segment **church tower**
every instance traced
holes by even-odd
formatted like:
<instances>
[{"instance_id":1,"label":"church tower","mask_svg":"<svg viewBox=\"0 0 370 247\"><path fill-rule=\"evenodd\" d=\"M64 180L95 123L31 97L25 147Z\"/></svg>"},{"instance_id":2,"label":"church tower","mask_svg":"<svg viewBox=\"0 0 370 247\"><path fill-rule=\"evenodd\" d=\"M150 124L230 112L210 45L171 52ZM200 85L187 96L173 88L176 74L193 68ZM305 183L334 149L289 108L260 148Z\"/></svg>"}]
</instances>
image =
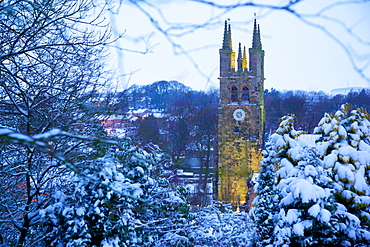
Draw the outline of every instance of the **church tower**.
<instances>
[{"instance_id":1,"label":"church tower","mask_svg":"<svg viewBox=\"0 0 370 247\"><path fill-rule=\"evenodd\" d=\"M261 151L263 143L264 117L264 53L261 42L259 25L254 19L254 25L252 42L252 46L249 50L249 61L247 58L246 49L239 42L237 58L237 66L235 66L235 53L232 48L231 27L230 23L225 21L223 40L222 47L219 51L220 57L220 103L218 115L218 123L215 165L218 171L217 182L215 186L215 191L217 199L225 203L230 203L235 206L243 206L247 201L248 188L251 192L250 180L254 173L259 172L259 163L262 156Z\"/></svg>"}]
</instances>

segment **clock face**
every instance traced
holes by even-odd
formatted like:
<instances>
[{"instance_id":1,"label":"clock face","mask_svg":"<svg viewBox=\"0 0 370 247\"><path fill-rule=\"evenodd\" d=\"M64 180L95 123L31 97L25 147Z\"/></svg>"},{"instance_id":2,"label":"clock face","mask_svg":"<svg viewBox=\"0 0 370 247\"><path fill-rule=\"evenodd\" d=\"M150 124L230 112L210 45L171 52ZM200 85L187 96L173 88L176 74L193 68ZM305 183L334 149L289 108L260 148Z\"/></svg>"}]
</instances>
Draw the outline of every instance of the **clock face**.
<instances>
[{"instance_id":1,"label":"clock face","mask_svg":"<svg viewBox=\"0 0 370 247\"><path fill-rule=\"evenodd\" d=\"M240 121L244 120L245 116L245 111L241 109L237 109L233 112L233 116L236 121Z\"/></svg>"}]
</instances>

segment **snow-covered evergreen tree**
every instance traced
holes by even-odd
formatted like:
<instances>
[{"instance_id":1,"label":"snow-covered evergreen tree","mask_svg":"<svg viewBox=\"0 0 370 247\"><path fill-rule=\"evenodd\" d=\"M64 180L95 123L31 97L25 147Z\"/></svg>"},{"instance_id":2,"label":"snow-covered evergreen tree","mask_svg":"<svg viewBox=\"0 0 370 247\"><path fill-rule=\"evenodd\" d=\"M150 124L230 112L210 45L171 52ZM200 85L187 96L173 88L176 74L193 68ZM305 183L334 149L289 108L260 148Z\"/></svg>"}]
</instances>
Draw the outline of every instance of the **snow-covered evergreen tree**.
<instances>
[{"instance_id":1,"label":"snow-covered evergreen tree","mask_svg":"<svg viewBox=\"0 0 370 247\"><path fill-rule=\"evenodd\" d=\"M181 229L180 224L184 224L188 215L188 206L183 195L175 191L170 190L151 177L153 166L156 162L155 157L125 142L120 151L115 151L89 163L83 171L75 176L67 192L54 194L55 202L44 210L41 213L46 231L46 246L101 246L108 247L149 245L154 246L161 242L165 234L170 230ZM178 238L185 238L183 233L179 233Z\"/></svg>"},{"instance_id":2,"label":"snow-covered evergreen tree","mask_svg":"<svg viewBox=\"0 0 370 247\"><path fill-rule=\"evenodd\" d=\"M263 158L261 163L261 167L257 179L255 187L255 192L257 196L253 202L254 206L250 212L251 218L253 219L256 226L256 235L255 240L257 246L267 246L272 244L274 232L275 224L274 216L278 208L277 202L276 179L275 170L276 152L272 148L269 141L266 145L266 150L263 151Z\"/></svg>"},{"instance_id":3,"label":"snow-covered evergreen tree","mask_svg":"<svg viewBox=\"0 0 370 247\"><path fill-rule=\"evenodd\" d=\"M221 210L214 204L209 206L201 208L196 212L192 212L192 222L185 228L189 233L190 246L205 247L213 246L216 247L230 246L247 247L251 247L253 242L252 240L255 236L254 224L248 216L248 214L243 212L239 213L233 212L230 206L230 209L225 208ZM173 245L165 245L168 246L175 246Z\"/></svg>"},{"instance_id":4,"label":"snow-covered evergreen tree","mask_svg":"<svg viewBox=\"0 0 370 247\"><path fill-rule=\"evenodd\" d=\"M338 219L340 220L339 229L342 234L342 245L353 246L357 244L366 246L370 244L370 234L369 230L370 222L370 186L369 182L370 168L370 129L369 114L363 109L352 110L351 104L344 104L334 115L326 114L315 129L315 133L321 135L317 145L319 151L325 167L332 175L332 177L335 182L335 199L339 204Z\"/></svg>"},{"instance_id":5,"label":"snow-covered evergreen tree","mask_svg":"<svg viewBox=\"0 0 370 247\"><path fill-rule=\"evenodd\" d=\"M335 234L336 228L336 218L332 216L335 214L336 208L333 198L332 182L324 169L315 149L311 148L304 140L298 137L303 133L294 130L294 116L287 116L282 118L280 125L275 134L271 135L271 141L272 149L276 154L277 175L278 181L277 189L279 194L279 206L280 210L276 216L276 223L274 241L274 246L325 246L334 245L338 239Z\"/></svg>"}]
</instances>

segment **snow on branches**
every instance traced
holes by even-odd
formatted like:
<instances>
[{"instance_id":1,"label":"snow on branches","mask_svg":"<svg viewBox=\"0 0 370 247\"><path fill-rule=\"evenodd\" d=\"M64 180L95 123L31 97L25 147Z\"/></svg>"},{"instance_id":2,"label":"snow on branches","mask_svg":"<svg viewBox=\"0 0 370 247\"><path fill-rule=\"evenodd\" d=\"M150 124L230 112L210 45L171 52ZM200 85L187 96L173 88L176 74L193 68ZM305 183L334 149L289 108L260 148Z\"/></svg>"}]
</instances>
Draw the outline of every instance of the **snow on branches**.
<instances>
[{"instance_id":1,"label":"snow on branches","mask_svg":"<svg viewBox=\"0 0 370 247\"><path fill-rule=\"evenodd\" d=\"M295 116L291 115L283 117L277 131L270 138L261 164L261 168L255 189L257 194L255 202L256 207L252 210L251 215L259 225L257 225L257 246L273 246L277 245L288 246L294 245L307 246L315 246L332 245L345 246L368 245L370 241L369 225L370 221L369 203L370 199L369 171L370 163L370 129L369 114L363 109L354 110L347 104L334 114L325 114L315 131L319 137L313 146L308 144L302 137L303 133L294 129Z\"/></svg>"},{"instance_id":2,"label":"snow on branches","mask_svg":"<svg viewBox=\"0 0 370 247\"><path fill-rule=\"evenodd\" d=\"M349 104L341 105L341 109L334 114L326 114L319 123L319 127L315 128L315 134L321 134L316 146L323 161L325 169L329 171L335 183L334 185L336 201L341 204L339 208L344 210L339 215L341 225L347 225L341 228L348 237L351 244L358 242L369 243L370 239L369 224L370 226L370 186L369 182L370 166L370 128L369 115L366 110L361 108L354 110Z\"/></svg>"},{"instance_id":3,"label":"snow on branches","mask_svg":"<svg viewBox=\"0 0 370 247\"><path fill-rule=\"evenodd\" d=\"M47 232L47 237L48 246L59 246L60 242L65 246L104 246L108 247L129 246L140 246L144 244L160 242L166 233L178 228L182 224L186 223L189 207L184 196L178 191L171 191L167 185L159 184L159 180L152 177L152 171L155 167L157 157L133 146L128 142L122 144L120 150L115 150L98 159L86 163L85 168L71 179L71 185L66 191L57 193L54 197L54 203L41 212ZM184 237L178 234L179 239Z\"/></svg>"}]
</instances>

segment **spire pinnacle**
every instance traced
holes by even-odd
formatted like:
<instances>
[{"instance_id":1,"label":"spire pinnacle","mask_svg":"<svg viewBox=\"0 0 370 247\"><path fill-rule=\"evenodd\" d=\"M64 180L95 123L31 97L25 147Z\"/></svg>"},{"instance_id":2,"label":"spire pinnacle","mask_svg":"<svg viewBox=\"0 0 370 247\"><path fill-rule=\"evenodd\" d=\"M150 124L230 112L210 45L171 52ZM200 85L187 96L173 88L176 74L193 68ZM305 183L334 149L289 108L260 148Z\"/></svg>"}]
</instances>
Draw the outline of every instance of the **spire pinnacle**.
<instances>
[{"instance_id":1,"label":"spire pinnacle","mask_svg":"<svg viewBox=\"0 0 370 247\"><path fill-rule=\"evenodd\" d=\"M243 65L242 67L243 58L242 54L241 43L239 42L238 57L237 59L238 63L238 71L243 71Z\"/></svg>"},{"instance_id":2,"label":"spire pinnacle","mask_svg":"<svg viewBox=\"0 0 370 247\"><path fill-rule=\"evenodd\" d=\"M259 49L262 49L262 46L260 32L260 26L258 23L258 45Z\"/></svg>"},{"instance_id":3,"label":"spire pinnacle","mask_svg":"<svg viewBox=\"0 0 370 247\"><path fill-rule=\"evenodd\" d=\"M242 63L242 70L245 70L247 67L247 60L246 51L246 47L244 46L243 54Z\"/></svg>"},{"instance_id":4,"label":"spire pinnacle","mask_svg":"<svg viewBox=\"0 0 370 247\"><path fill-rule=\"evenodd\" d=\"M222 49L226 50L224 49L232 50L231 32L231 26L229 22L229 18L228 20L225 20L224 32L223 41Z\"/></svg>"},{"instance_id":5,"label":"spire pinnacle","mask_svg":"<svg viewBox=\"0 0 370 247\"><path fill-rule=\"evenodd\" d=\"M228 27L228 34L229 48L232 49L232 43L231 30L231 26L229 22Z\"/></svg>"},{"instance_id":6,"label":"spire pinnacle","mask_svg":"<svg viewBox=\"0 0 370 247\"><path fill-rule=\"evenodd\" d=\"M257 22L255 18L254 21L254 28L253 33L252 48L255 49L262 49L261 39L260 38L260 30L259 23L257 26Z\"/></svg>"},{"instance_id":7,"label":"spire pinnacle","mask_svg":"<svg viewBox=\"0 0 370 247\"><path fill-rule=\"evenodd\" d=\"M223 40L223 44L222 49L227 49L228 47L228 42L229 44L228 39L228 31L227 26L227 22L225 19L224 33Z\"/></svg>"}]
</instances>

